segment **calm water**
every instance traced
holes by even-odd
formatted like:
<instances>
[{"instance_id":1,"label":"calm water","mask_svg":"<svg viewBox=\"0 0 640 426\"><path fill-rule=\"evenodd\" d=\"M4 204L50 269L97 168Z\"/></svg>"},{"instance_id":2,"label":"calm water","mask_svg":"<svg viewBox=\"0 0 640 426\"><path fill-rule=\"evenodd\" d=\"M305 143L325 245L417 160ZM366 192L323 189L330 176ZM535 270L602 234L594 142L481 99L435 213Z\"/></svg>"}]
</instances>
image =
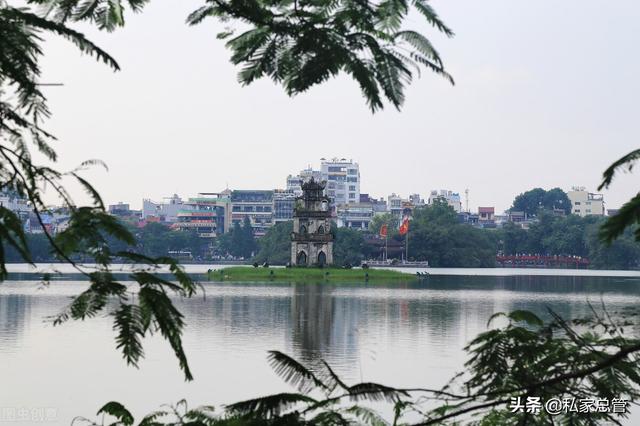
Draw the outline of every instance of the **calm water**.
<instances>
[{"instance_id":1,"label":"calm water","mask_svg":"<svg viewBox=\"0 0 640 426\"><path fill-rule=\"evenodd\" d=\"M103 403L115 399L124 402L138 415L184 398L194 405L232 402L268 393L291 390L271 371L266 361L266 350L277 349L303 360L326 359L347 382L365 380L405 387L438 387L462 368L465 358L462 348L478 333L484 330L489 316L498 311L529 309L543 314L548 306L566 317L588 313L587 300L599 303L601 296L611 310L640 302L640 278L632 276L595 277L591 276L443 276L431 276L428 281L419 285L339 285L205 284L206 297L177 301L188 322L184 342L196 381L185 383L174 358L163 341L155 337L145 342L146 357L138 369L127 367L115 349L110 317L104 317L53 327L46 319L60 311L87 284L79 281L56 281L43 290L36 281L8 281L0 285L0 415L22 409L46 412L49 424L69 424L75 415L92 416Z\"/></svg>"}]
</instances>

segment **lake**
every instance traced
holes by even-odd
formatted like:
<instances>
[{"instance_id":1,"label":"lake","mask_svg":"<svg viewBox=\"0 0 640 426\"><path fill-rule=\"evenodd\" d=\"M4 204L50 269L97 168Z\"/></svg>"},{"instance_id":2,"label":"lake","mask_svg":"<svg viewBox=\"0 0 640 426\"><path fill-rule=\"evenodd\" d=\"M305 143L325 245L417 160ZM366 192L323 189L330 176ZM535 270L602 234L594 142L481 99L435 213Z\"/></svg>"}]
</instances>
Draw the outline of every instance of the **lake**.
<instances>
[{"instance_id":1,"label":"lake","mask_svg":"<svg viewBox=\"0 0 640 426\"><path fill-rule=\"evenodd\" d=\"M292 390L271 371L266 359L268 349L280 350L304 362L325 359L348 384L363 380L403 387L439 387L461 369L466 358L462 348L480 332L486 330L487 319L495 312L528 309L545 316L548 307L566 317L588 314L587 300L599 304L602 297L610 311L640 303L640 278L637 273L542 270L459 270L434 272L424 283L399 285L259 284L224 284L204 283L206 296L176 302L188 321L183 342L196 380L186 383L166 342L156 336L145 341L146 357L137 369L125 364L115 346L111 318L105 316L55 327L46 319L62 310L72 296L86 288L86 282L69 279L54 281L45 289L35 280L9 280L0 285L0 422L14 419L30 425L32 413L43 414L40 424L68 425L75 416L93 417L97 409L107 401L120 400L139 416L186 397L191 406L205 404L219 405L272 393ZM204 272L194 266L191 273Z\"/></svg>"}]
</instances>

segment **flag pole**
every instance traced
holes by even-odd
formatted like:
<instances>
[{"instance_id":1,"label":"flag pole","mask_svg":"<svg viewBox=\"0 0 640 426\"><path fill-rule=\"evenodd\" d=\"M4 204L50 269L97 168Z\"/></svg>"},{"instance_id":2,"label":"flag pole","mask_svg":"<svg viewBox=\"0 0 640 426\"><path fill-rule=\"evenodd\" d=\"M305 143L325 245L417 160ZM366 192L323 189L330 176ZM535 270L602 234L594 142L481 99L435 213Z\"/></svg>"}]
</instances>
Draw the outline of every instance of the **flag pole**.
<instances>
[{"instance_id":1,"label":"flag pole","mask_svg":"<svg viewBox=\"0 0 640 426\"><path fill-rule=\"evenodd\" d=\"M386 262L388 258L388 236L389 235L385 234L385 246L384 261Z\"/></svg>"},{"instance_id":2,"label":"flag pole","mask_svg":"<svg viewBox=\"0 0 640 426\"><path fill-rule=\"evenodd\" d=\"M405 246L406 251L405 258L405 262L409 262L408 251L409 246L408 245L409 227L407 227L406 237Z\"/></svg>"}]
</instances>

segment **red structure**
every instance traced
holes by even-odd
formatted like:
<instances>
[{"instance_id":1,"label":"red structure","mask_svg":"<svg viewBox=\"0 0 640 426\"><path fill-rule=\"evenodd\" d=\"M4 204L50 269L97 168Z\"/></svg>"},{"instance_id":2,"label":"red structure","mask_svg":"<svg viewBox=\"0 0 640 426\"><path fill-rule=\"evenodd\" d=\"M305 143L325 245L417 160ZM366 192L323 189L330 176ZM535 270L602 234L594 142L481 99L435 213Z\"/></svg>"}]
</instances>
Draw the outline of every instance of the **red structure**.
<instances>
[{"instance_id":1,"label":"red structure","mask_svg":"<svg viewBox=\"0 0 640 426\"><path fill-rule=\"evenodd\" d=\"M586 269L589 265L589 259L577 256L557 256L529 255L497 255L496 260L499 267L539 267L543 268L547 267L552 268L573 268L577 269L582 268Z\"/></svg>"}]
</instances>

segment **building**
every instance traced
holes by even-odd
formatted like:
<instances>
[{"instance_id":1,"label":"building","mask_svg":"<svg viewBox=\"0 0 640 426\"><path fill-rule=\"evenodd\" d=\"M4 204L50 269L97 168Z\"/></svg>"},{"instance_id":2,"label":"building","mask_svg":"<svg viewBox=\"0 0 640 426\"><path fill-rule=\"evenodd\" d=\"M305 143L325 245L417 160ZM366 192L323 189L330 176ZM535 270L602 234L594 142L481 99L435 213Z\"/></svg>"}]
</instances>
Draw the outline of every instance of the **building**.
<instances>
[{"instance_id":1,"label":"building","mask_svg":"<svg viewBox=\"0 0 640 426\"><path fill-rule=\"evenodd\" d=\"M295 203L297 196L294 190L286 189L287 190L277 189L273 191L273 220L274 224L291 220L293 219L293 215Z\"/></svg>"},{"instance_id":2,"label":"building","mask_svg":"<svg viewBox=\"0 0 640 426\"><path fill-rule=\"evenodd\" d=\"M332 206L336 206L346 204L358 203L360 199L360 178L359 165L351 160L332 158L334 159L328 160L321 158L321 180L326 181L326 187L325 192L331 201Z\"/></svg>"},{"instance_id":3,"label":"building","mask_svg":"<svg viewBox=\"0 0 640 426\"><path fill-rule=\"evenodd\" d=\"M162 202L157 202L147 199L143 199L142 219L148 222L150 217L157 218L159 222L170 223L178 222L178 212L184 209L184 204L182 199L176 194L171 197L165 197ZM151 219L151 221L155 221L155 219Z\"/></svg>"},{"instance_id":4,"label":"building","mask_svg":"<svg viewBox=\"0 0 640 426\"><path fill-rule=\"evenodd\" d=\"M604 215L605 211L603 196L602 194L597 194L586 191L585 187L573 187L571 191L567 192L567 195L572 204L571 213L583 217L591 215L596 215L600 216Z\"/></svg>"},{"instance_id":5,"label":"building","mask_svg":"<svg viewBox=\"0 0 640 426\"><path fill-rule=\"evenodd\" d=\"M337 227L345 227L362 230L367 230L372 219L375 213L372 204L368 203L357 203L353 204L342 205L337 207Z\"/></svg>"},{"instance_id":6,"label":"building","mask_svg":"<svg viewBox=\"0 0 640 426\"><path fill-rule=\"evenodd\" d=\"M420 198L420 194L415 193L417 194L411 194L409 197L409 203L414 207L421 207L425 205L424 199Z\"/></svg>"},{"instance_id":7,"label":"building","mask_svg":"<svg viewBox=\"0 0 640 426\"><path fill-rule=\"evenodd\" d=\"M296 197L300 197L302 194L302 189L301 184L308 181L312 179L312 178L318 182L322 180L322 173L318 170L314 170L310 167L303 170L297 175L291 175L287 176L286 186L286 190L294 192Z\"/></svg>"},{"instance_id":8,"label":"building","mask_svg":"<svg viewBox=\"0 0 640 426\"><path fill-rule=\"evenodd\" d=\"M480 223L485 222L494 222L495 218L495 208L493 207L478 207L478 220Z\"/></svg>"},{"instance_id":9,"label":"building","mask_svg":"<svg viewBox=\"0 0 640 426\"><path fill-rule=\"evenodd\" d=\"M274 224L273 211L274 190L233 190L230 195L231 207L231 226L237 223L242 224L247 217L251 224L255 236L258 237L265 235L268 229Z\"/></svg>"},{"instance_id":10,"label":"building","mask_svg":"<svg viewBox=\"0 0 640 426\"><path fill-rule=\"evenodd\" d=\"M401 219L403 211L403 201L402 197L394 193L393 193L387 197L387 208L389 213L395 217L393 218Z\"/></svg>"},{"instance_id":11,"label":"building","mask_svg":"<svg viewBox=\"0 0 640 426\"><path fill-rule=\"evenodd\" d=\"M177 221L171 226L175 229L182 230L195 230L201 238L214 238L219 235L229 231L231 219L231 203L229 198L225 194L217 193L199 193L198 197L190 198L182 204L183 208L177 214Z\"/></svg>"},{"instance_id":12,"label":"building","mask_svg":"<svg viewBox=\"0 0 640 426\"><path fill-rule=\"evenodd\" d=\"M331 265L333 261L333 239L330 229L330 221L331 217L329 197L324 195L325 183L311 180L302 184L303 195L297 199L297 204L294 212L293 229L291 236L291 264L299 266L318 266Z\"/></svg>"},{"instance_id":13,"label":"building","mask_svg":"<svg viewBox=\"0 0 640 426\"><path fill-rule=\"evenodd\" d=\"M449 190L432 190L428 198L428 204L432 205L435 199L441 199L446 201L448 205L452 207L458 213L462 212L462 208L461 199L459 194Z\"/></svg>"},{"instance_id":14,"label":"building","mask_svg":"<svg viewBox=\"0 0 640 426\"><path fill-rule=\"evenodd\" d=\"M371 205L374 212L374 214L382 214L387 212L387 202L383 198L377 199L369 196L369 194L362 194L361 192L360 199L360 203L367 203Z\"/></svg>"},{"instance_id":15,"label":"building","mask_svg":"<svg viewBox=\"0 0 640 426\"><path fill-rule=\"evenodd\" d=\"M0 205L14 213L21 221L25 232L31 232L31 222L30 218L33 210L29 201L29 200L21 196L17 192L7 188L3 188L0 192ZM39 224L33 227L38 229ZM34 221L34 224L39 222Z\"/></svg>"}]
</instances>

